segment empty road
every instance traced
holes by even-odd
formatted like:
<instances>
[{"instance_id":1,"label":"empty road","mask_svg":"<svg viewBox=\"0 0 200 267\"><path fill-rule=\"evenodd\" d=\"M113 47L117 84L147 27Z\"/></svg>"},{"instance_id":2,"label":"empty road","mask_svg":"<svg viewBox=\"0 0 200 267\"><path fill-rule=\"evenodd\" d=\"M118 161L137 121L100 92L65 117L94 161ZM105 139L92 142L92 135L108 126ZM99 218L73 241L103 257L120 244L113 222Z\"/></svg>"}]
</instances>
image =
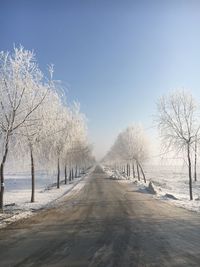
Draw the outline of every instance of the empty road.
<instances>
[{"instance_id":1,"label":"empty road","mask_svg":"<svg viewBox=\"0 0 200 267\"><path fill-rule=\"evenodd\" d=\"M200 266L200 215L180 208L173 207L166 203L154 199L149 195L137 192L137 188L129 184L122 184L107 177L101 167L97 166L86 180L85 185L78 193L75 189L71 194L65 196L56 207L41 211L28 219L15 223L0 231L0 267L20 266L35 267L43 266L50 267L84 267L88 266L115 267L144 266L177 266L184 267Z\"/></svg>"}]
</instances>

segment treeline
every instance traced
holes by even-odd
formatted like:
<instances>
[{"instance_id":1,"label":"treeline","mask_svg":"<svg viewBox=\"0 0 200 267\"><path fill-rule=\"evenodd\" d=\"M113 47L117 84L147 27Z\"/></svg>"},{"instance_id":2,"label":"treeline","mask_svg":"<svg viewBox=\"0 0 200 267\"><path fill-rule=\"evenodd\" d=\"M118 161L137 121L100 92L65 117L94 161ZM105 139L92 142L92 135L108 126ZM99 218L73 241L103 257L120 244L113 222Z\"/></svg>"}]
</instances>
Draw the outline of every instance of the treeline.
<instances>
[{"instance_id":1,"label":"treeline","mask_svg":"<svg viewBox=\"0 0 200 267\"><path fill-rule=\"evenodd\" d=\"M146 180L145 173L143 168L143 164L148 157L149 153L149 141L147 136L142 126L135 124L136 125L130 126L119 134L114 144L103 160L107 164L119 170L125 174L130 177L132 172L132 176L140 181L141 175L146 184Z\"/></svg>"},{"instance_id":2,"label":"treeline","mask_svg":"<svg viewBox=\"0 0 200 267\"><path fill-rule=\"evenodd\" d=\"M80 111L79 105L75 103L70 105L66 102L66 98L61 89L60 84L53 80L53 67L49 66L49 79L42 73L37 64L34 53L23 48L24 47L14 48L13 53L5 52L0 52L0 139L1 149L0 178L1 182L0 201L0 209L3 210L4 190L4 170L9 154L17 153L17 158L24 157L28 157L30 161L30 168L32 183L31 202L35 202L35 170L36 166L42 163L46 166L50 166L57 169L57 188L60 188L60 181L61 171L65 174L65 183L77 176L79 172L83 171L95 160L92 156L91 147L88 141L86 119L84 115Z\"/></svg>"},{"instance_id":3,"label":"treeline","mask_svg":"<svg viewBox=\"0 0 200 267\"><path fill-rule=\"evenodd\" d=\"M190 200L193 200L193 183L197 181L197 164L199 151L200 135L200 105L191 94L185 91L178 91L177 91L161 97L157 103L157 112L155 116L154 125L158 128L160 137L162 154L175 153L174 160L178 157L182 158L188 168L189 194ZM120 133L111 149L105 157L104 162L109 165L116 168L130 176L130 170L132 169L133 178L137 176L138 180L140 180L141 175L146 183L145 173L143 166L144 161L152 158L148 148L148 138L142 127L137 125L134 125L129 127L124 131Z\"/></svg>"}]
</instances>

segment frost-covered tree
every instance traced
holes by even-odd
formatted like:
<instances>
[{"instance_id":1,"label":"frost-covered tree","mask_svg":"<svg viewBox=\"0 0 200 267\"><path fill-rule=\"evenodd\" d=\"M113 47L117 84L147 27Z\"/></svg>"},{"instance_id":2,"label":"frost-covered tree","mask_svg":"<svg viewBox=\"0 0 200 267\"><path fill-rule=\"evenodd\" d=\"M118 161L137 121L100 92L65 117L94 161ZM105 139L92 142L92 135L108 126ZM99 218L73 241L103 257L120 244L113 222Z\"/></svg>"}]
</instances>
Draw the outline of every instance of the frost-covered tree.
<instances>
[{"instance_id":1,"label":"frost-covered tree","mask_svg":"<svg viewBox=\"0 0 200 267\"><path fill-rule=\"evenodd\" d=\"M129 156L128 157L132 164L136 163L138 177L140 180L139 168L141 171L144 179L144 183L146 180L143 168L143 163L146 159L148 157L148 153L149 143L146 135L141 125L136 125L129 127L123 132L121 136L122 140L121 139L124 149L124 153Z\"/></svg>"},{"instance_id":2,"label":"frost-covered tree","mask_svg":"<svg viewBox=\"0 0 200 267\"><path fill-rule=\"evenodd\" d=\"M19 129L16 133L16 144L21 143L19 147L21 148L21 154L25 153L29 155L31 166L31 202L35 202L35 162L39 160L37 159L42 153L43 148L42 143L43 139L46 138L46 134L48 121L47 114L47 103L50 108L52 101L53 86L53 82L52 81L47 84L44 85L48 91L48 93L44 100L41 104L30 116ZM51 96L51 100L50 98L49 96Z\"/></svg>"},{"instance_id":3,"label":"frost-covered tree","mask_svg":"<svg viewBox=\"0 0 200 267\"><path fill-rule=\"evenodd\" d=\"M191 94L184 91L176 91L176 92L160 98L157 104L157 124L160 131L163 147L167 152L171 149L176 149L177 152L186 154L188 168L189 184L189 192L190 200L194 199L193 198L192 189L192 159L191 161L193 146L198 138L199 132L198 110L196 102Z\"/></svg>"},{"instance_id":4,"label":"frost-covered tree","mask_svg":"<svg viewBox=\"0 0 200 267\"><path fill-rule=\"evenodd\" d=\"M17 151L17 157L30 158L32 187L31 194L31 202L35 201L35 165L53 169L57 169L57 187L60 188L60 177L61 169L64 168L65 178L65 182L67 182L67 169L70 170L71 178L78 175L78 169L80 169L84 161L86 166L92 161L92 156L89 149L87 133L86 120L84 116L80 111L79 105L75 103L72 105L66 102L66 98L59 83L52 80L53 68L49 67L50 75L50 79L45 78L37 65L33 52L26 50L22 47L14 48L13 53L0 52L0 138L1 150L0 173L1 184L0 207L3 210L4 176L4 168L10 147L13 153Z\"/></svg>"},{"instance_id":5,"label":"frost-covered tree","mask_svg":"<svg viewBox=\"0 0 200 267\"><path fill-rule=\"evenodd\" d=\"M51 91L48 95L44 102L43 106L44 112L43 123L44 125L40 144L42 156L46 164L48 163L52 168L56 165L54 164L56 161L57 169L57 186L59 189L60 183L60 162L61 158L65 145L66 134L68 134L69 122L68 124L69 118L69 112L67 106L62 103L60 95L55 91Z\"/></svg>"},{"instance_id":6,"label":"frost-covered tree","mask_svg":"<svg viewBox=\"0 0 200 267\"><path fill-rule=\"evenodd\" d=\"M81 159L80 151L82 150L82 146L88 144L87 135L86 122L84 116L80 112L79 106L75 102L72 106L62 102L60 97L52 97L51 95L51 105L47 107L47 115L48 119L46 125L46 133L45 138L42 142L44 156L50 163L51 161L51 166L55 166L55 161L57 166L57 188L61 187L60 186L61 170L64 169L65 183L67 183L67 175L70 181L77 175L78 165Z\"/></svg>"},{"instance_id":7,"label":"frost-covered tree","mask_svg":"<svg viewBox=\"0 0 200 267\"><path fill-rule=\"evenodd\" d=\"M71 134L69 135L68 142L68 150L67 152L68 156L68 160L70 173L69 178L70 180L77 176L78 174L78 168L82 168L81 167L82 164L80 163L84 161L83 157L86 155L82 152L87 150L88 144L86 121L85 115L80 112L80 108L79 104L75 103L74 104L71 110L72 119L71 128Z\"/></svg>"},{"instance_id":8,"label":"frost-covered tree","mask_svg":"<svg viewBox=\"0 0 200 267\"><path fill-rule=\"evenodd\" d=\"M138 125L134 125L127 128L119 134L114 144L106 156L104 160L104 161L109 162L116 165L116 164L119 165L121 161L122 164L126 163L127 165L127 175L130 175L130 164L132 164L133 168L133 176L135 176L134 167L134 163L136 163L138 178L139 180L140 178L140 174L139 169L141 170L144 180L146 183L146 179L145 174L143 168L143 163L148 157L149 146L149 142L147 137L142 127L143 126Z\"/></svg>"},{"instance_id":9,"label":"frost-covered tree","mask_svg":"<svg viewBox=\"0 0 200 267\"><path fill-rule=\"evenodd\" d=\"M3 209L4 181L4 168L9 150L10 141L18 130L26 124L24 123L29 120L31 116L41 104L48 93L48 89L43 84L43 76L36 63L33 52L26 50L22 47L14 48L13 53L3 52L0 53L0 118L1 146L2 144L1 153L0 174L1 184L0 205L0 209Z\"/></svg>"}]
</instances>

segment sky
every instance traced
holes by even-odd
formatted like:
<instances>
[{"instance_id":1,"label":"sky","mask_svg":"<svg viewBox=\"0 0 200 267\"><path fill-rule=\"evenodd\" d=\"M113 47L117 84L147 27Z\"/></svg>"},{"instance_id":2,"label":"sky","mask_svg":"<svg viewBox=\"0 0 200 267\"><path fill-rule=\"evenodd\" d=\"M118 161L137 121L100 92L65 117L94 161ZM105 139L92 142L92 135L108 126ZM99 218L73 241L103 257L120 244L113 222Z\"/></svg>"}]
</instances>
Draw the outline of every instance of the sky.
<instances>
[{"instance_id":1,"label":"sky","mask_svg":"<svg viewBox=\"0 0 200 267\"><path fill-rule=\"evenodd\" d=\"M166 94L172 90L183 88L190 91L200 100L200 1L168 0L137 0L68 0L0 0L0 50L12 50L13 46L23 45L27 49L34 50L41 70L45 72L48 64L54 63L55 69L54 78L63 81L69 102L75 100L80 102L82 112L87 115L90 140L94 147L94 151L97 158L102 157L113 143L118 133L129 125L136 123L142 123L150 136L155 139L157 134L154 125L153 118L156 113L156 103L161 95Z\"/></svg>"}]
</instances>

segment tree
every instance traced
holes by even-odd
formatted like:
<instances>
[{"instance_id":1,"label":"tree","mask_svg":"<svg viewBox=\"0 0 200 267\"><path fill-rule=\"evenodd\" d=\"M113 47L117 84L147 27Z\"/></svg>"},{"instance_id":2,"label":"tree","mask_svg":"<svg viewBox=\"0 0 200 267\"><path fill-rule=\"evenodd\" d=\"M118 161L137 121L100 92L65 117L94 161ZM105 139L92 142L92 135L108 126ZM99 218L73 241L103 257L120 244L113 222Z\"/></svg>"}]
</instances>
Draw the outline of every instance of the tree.
<instances>
[{"instance_id":1,"label":"tree","mask_svg":"<svg viewBox=\"0 0 200 267\"><path fill-rule=\"evenodd\" d=\"M197 106L195 101L191 94L187 93L184 91L176 91L176 92L160 98L157 104L158 115L157 116L157 124L160 131L163 147L168 152L170 148L174 149L175 148L177 152L184 152L186 155L188 167L189 187L189 192L190 200L194 199L193 198L192 189L192 160L191 162L192 147L199 133L199 125L197 117Z\"/></svg>"},{"instance_id":2,"label":"tree","mask_svg":"<svg viewBox=\"0 0 200 267\"><path fill-rule=\"evenodd\" d=\"M13 53L3 52L0 53L0 143L1 147L0 170L1 189L0 196L0 209L3 209L4 181L4 167L11 147L13 153L17 151L17 158L21 158L30 157L32 186L31 195L31 202L35 202L35 162L44 168L44 164L49 169L55 169L55 162L57 171L57 187L60 188L60 177L63 165L64 166L65 182L67 182L67 169L71 168L71 177L78 176L78 172L83 164L87 167L93 160L89 147L87 135L86 120L84 116L80 111L80 107L78 104L68 105L65 100L64 90L61 88L60 83L52 80L53 68L49 67L50 75L50 79L47 79L38 68L33 52L26 50L21 46L14 49Z\"/></svg>"},{"instance_id":3,"label":"tree","mask_svg":"<svg viewBox=\"0 0 200 267\"><path fill-rule=\"evenodd\" d=\"M22 47L14 48L13 53L3 52L0 53L0 127L1 131L2 153L0 168L1 191L0 198L0 209L3 210L4 181L4 168L9 150L10 139L13 138L15 133L28 121L30 117L41 104L46 96L48 91L45 87L42 86L43 82L43 76L36 63L33 52L26 50Z\"/></svg>"},{"instance_id":4,"label":"tree","mask_svg":"<svg viewBox=\"0 0 200 267\"><path fill-rule=\"evenodd\" d=\"M139 125L135 124L135 125L129 127L123 132L121 136L125 154L127 155L130 161L131 161L133 165L135 160L136 163L138 176L138 179L140 179L139 169L141 170L144 181L146 184L146 179L143 168L142 164L148 157L148 152L149 142L147 137L141 125Z\"/></svg>"},{"instance_id":5,"label":"tree","mask_svg":"<svg viewBox=\"0 0 200 267\"><path fill-rule=\"evenodd\" d=\"M87 133L86 120L85 116L80 111L80 106L78 103L74 103L74 104L71 108L71 117L70 130L66 140L65 141L65 146L67 145L65 154L66 154L68 165L69 163L70 175L70 180L74 178L74 177L77 178L79 168L79 171L82 166L83 165L87 166L90 161L90 151L88 141Z\"/></svg>"},{"instance_id":6,"label":"tree","mask_svg":"<svg viewBox=\"0 0 200 267\"><path fill-rule=\"evenodd\" d=\"M46 132L44 140L42 140L42 150L45 158L49 161L51 166L55 166L56 161L57 177L57 188L60 188L60 182L61 172L64 168L65 183L67 183L67 169L69 173L69 182L77 175L78 171L78 165L85 160L82 158L87 155L81 153L83 145L86 148L88 143L87 137L86 120L82 113L80 113L80 106L76 103L70 106L65 102L61 101L59 94L56 96L51 96L51 105L48 105L45 110L47 112L45 117L46 121L45 125ZM47 99L50 98L48 94Z\"/></svg>"},{"instance_id":7,"label":"tree","mask_svg":"<svg viewBox=\"0 0 200 267\"><path fill-rule=\"evenodd\" d=\"M198 143L198 138L196 135L194 143L194 180L196 183L197 179L197 157Z\"/></svg>"},{"instance_id":8,"label":"tree","mask_svg":"<svg viewBox=\"0 0 200 267\"><path fill-rule=\"evenodd\" d=\"M40 144L45 136L46 126L47 120L46 122L46 98L41 105L30 115L30 117L24 123L22 127L20 127L16 134L17 138L17 145L20 141L22 143L20 146L21 148L25 146L26 147L22 149L25 153L28 153L30 157L31 167L31 202L35 202L35 159L42 153L41 150L43 148ZM49 90L49 92L48 93L50 93L51 88L50 84L46 84L46 89L43 90ZM52 101L48 103L49 107L50 105ZM48 94L47 95L46 97L47 99ZM25 150L28 149L28 151Z\"/></svg>"},{"instance_id":9,"label":"tree","mask_svg":"<svg viewBox=\"0 0 200 267\"><path fill-rule=\"evenodd\" d=\"M111 148L109 152L106 156L104 160L108 162L108 161L115 164L121 162L123 163L121 164L127 164L127 176L130 176L130 165L132 162L133 170L133 176L135 176L134 163L136 163L138 180L140 180L140 174L139 169L141 170L143 177L145 183L146 183L146 179L142 164L148 157L148 147L149 142L147 137L142 127L142 126L135 124L135 125L127 127L124 131L119 134L114 144Z\"/></svg>"}]
</instances>

